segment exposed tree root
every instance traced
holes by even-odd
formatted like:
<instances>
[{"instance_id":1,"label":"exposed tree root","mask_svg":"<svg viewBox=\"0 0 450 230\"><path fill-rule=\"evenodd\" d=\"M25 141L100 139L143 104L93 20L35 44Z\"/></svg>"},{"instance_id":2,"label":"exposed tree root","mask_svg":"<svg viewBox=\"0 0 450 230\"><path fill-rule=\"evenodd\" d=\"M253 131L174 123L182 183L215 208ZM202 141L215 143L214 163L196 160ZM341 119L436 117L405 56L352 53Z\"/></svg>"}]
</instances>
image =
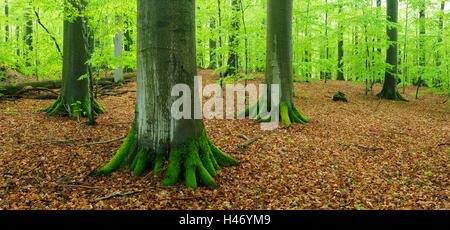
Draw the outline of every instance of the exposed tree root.
<instances>
[{"instance_id":1,"label":"exposed tree root","mask_svg":"<svg viewBox=\"0 0 450 230\"><path fill-rule=\"evenodd\" d=\"M293 122L298 123L305 124L309 122L310 122L310 120L300 113L293 103L292 106L289 106L288 103L282 101L281 103L280 101L280 119L281 121L284 125L290 127ZM238 114L238 116L241 115L245 114L245 116L250 116L252 111L260 106L259 99L256 104L250 106L245 110ZM271 117L269 116L263 117L260 112L254 119L260 122L271 122ZM252 118L254 117L249 117Z\"/></svg>"},{"instance_id":2,"label":"exposed tree root","mask_svg":"<svg viewBox=\"0 0 450 230\"><path fill-rule=\"evenodd\" d=\"M193 188L198 187L198 182L212 188L217 188L216 183L213 177L217 176L216 170L220 170L220 166L233 166L240 163L224 153L214 145L204 132L200 137L194 138L182 145L171 149L168 159L168 166L164 173L165 178L161 184L165 186L171 186L176 184L180 178L180 176L184 176L186 186ZM156 176L160 174L165 162L165 156L158 155L149 150L138 145L136 130L132 127L126 139L111 161L97 172L97 174L108 174L117 169L128 166L130 170L137 176L141 175L146 170L152 170Z\"/></svg>"},{"instance_id":3,"label":"exposed tree root","mask_svg":"<svg viewBox=\"0 0 450 230\"><path fill-rule=\"evenodd\" d=\"M83 117L87 117L89 113L89 100L86 98L85 100L76 102L71 104L67 103L63 98L64 97L59 96L55 103L54 103L45 109L41 110L52 116L68 115L71 117L76 118ZM93 103L93 112L96 117L97 115L105 112L103 108L94 100Z\"/></svg>"},{"instance_id":4,"label":"exposed tree root","mask_svg":"<svg viewBox=\"0 0 450 230\"><path fill-rule=\"evenodd\" d=\"M407 103L408 99L407 101L396 89L395 92L391 92L385 89L384 89L379 93L378 92L377 97L381 98L388 99L396 101L406 101Z\"/></svg>"}]
</instances>

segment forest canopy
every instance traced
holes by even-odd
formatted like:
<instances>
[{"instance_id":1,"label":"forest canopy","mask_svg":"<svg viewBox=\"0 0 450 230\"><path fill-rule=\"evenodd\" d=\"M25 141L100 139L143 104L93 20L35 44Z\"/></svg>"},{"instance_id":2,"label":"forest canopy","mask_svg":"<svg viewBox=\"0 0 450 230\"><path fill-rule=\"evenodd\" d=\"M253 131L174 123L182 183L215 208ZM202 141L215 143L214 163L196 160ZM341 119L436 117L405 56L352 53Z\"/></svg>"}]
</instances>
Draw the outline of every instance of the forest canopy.
<instances>
[{"instance_id":1,"label":"forest canopy","mask_svg":"<svg viewBox=\"0 0 450 230\"><path fill-rule=\"evenodd\" d=\"M373 84L383 82L384 70L388 67L385 61L386 49L389 44L385 31L387 27L398 27L398 77L402 81L401 85L423 85L445 91L449 89L448 20L450 6L443 1L433 0L399 0L398 15L398 24L390 23L385 16L386 2L371 0L319 0L294 1L293 14L293 68L296 80L336 79L341 71L346 81L365 82L369 90ZM240 72L265 72L266 32L266 1L248 0L233 1L229 0L196 0L196 20L197 58L198 66L223 71L231 65L235 65ZM8 69L14 69L31 79L60 79L62 70L62 54L64 7L63 1L3 0L0 4L0 48L1 77L5 78ZM84 12L93 41L92 57L90 61L95 69L114 69L119 65L126 66L129 72L136 68L136 2L121 0L89 0ZM125 50L121 56L114 55L114 38L119 32L123 33L123 43ZM231 77L245 78L252 77L241 73L241 76L227 76L228 81ZM236 64L230 63L229 58L236 53ZM339 55L339 44L342 46L343 57Z\"/></svg>"}]
</instances>

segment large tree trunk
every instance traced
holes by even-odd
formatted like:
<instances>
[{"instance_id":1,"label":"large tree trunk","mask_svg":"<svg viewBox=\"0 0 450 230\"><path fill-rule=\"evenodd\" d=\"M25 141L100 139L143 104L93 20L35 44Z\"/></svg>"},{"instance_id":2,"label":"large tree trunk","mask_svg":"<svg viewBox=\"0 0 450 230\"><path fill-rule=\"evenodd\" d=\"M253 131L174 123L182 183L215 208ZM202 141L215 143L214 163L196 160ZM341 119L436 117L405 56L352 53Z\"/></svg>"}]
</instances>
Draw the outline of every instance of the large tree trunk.
<instances>
[{"instance_id":1,"label":"large tree trunk","mask_svg":"<svg viewBox=\"0 0 450 230\"><path fill-rule=\"evenodd\" d=\"M385 73L385 79L382 91L376 96L383 98L395 100L401 100L406 101L399 93L397 87L397 76L396 78L397 70L397 66L398 62L397 59L397 55L398 43L397 45L398 37L398 32L395 26L392 27L388 26L387 31L388 38L390 42L390 45L387 51L386 59L386 63L392 67L388 68ZM398 23L398 0L387 0L387 17L390 22L394 23Z\"/></svg>"},{"instance_id":2,"label":"large tree trunk","mask_svg":"<svg viewBox=\"0 0 450 230\"><path fill-rule=\"evenodd\" d=\"M67 20L64 21L63 67L62 78L62 86L61 93L56 102L44 110L46 112L51 116L64 115L68 115L73 118L85 117L89 115L89 97L88 80L86 76L88 68L87 64L88 56L83 36L82 23L82 17L77 17L71 22ZM102 113L105 111L98 103L94 101L94 114ZM66 2L69 4L77 4L72 0ZM83 75L84 77L80 79Z\"/></svg>"},{"instance_id":3,"label":"large tree trunk","mask_svg":"<svg viewBox=\"0 0 450 230\"><path fill-rule=\"evenodd\" d=\"M220 165L229 166L239 163L222 152L207 137L202 119L184 118L176 121L171 114L171 107L175 100L171 95L172 88L178 84L188 85L191 93L190 101L198 100L194 86L194 77L197 73L196 65L195 18L195 1L177 0L168 1L150 0L138 0L138 16L137 93L134 123L126 140L113 159L97 173L102 174L107 174L120 167L128 165L135 175L140 175L146 169L153 169L155 174L158 174L165 160L169 161L162 185L174 185L178 180L183 170L187 187L197 188L197 181L211 187L217 186L213 178ZM192 110L191 116L196 112Z\"/></svg>"},{"instance_id":4,"label":"large tree trunk","mask_svg":"<svg viewBox=\"0 0 450 230\"><path fill-rule=\"evenodd\" d=\"M265 81L268 86L270 92L270 84L280 84L280 117L283 124L290 127L291 122L306 123L310 121L299 113L294 104L293 99L293 74L292 59L293 55L292 46L292 10L293 0L268 0L267 29L267 41L266 64L266 74ZM268 93L268 102L270 102L272 93Z\"/></svg>"}]
</instances>

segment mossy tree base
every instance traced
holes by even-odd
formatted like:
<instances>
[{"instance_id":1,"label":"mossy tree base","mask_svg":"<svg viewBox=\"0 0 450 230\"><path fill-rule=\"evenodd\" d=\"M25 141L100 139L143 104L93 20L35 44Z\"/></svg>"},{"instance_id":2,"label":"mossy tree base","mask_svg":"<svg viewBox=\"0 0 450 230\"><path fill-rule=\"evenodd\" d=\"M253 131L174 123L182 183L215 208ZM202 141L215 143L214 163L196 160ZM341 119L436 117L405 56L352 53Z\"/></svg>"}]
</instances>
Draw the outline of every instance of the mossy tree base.
<instances>
[{"instance_id":1,"label":"mossy tree base","mask_svg":"<svg viewBox=\"0 0 450 230\"><path fill-rule=\"evenodd\" d=\"M217 176L216 170L220 170L220 166L232 166L239 165L239 162L227 155L217 148L207 136L205 132L200 136L192 139L183 145L172 148L168 156L168 163L167 168L164 173L164 178L161 185L168 186L172 186L176 184L183 175L187 186L196 189L199 183L212 188L217 188L216 183L213 177ZM156 176L160 174L166 160L166 156L157 154L139 145L138 143L136 130L132 127L126 139L111 161L99 170L96 174L108 174L120 168L128 166L130 171L137 176L141 175L146 170L152 170Z\"/></svg>"},{"instance_id":2,"label":"mossy tree base","mask_svg":"<svg viewBox=\"0 0 450 230\"><path fill-rule=\"evenodd\" d=\"M405 99L399 92L395 90L395 92L391 92L387 90L383 89L380 93L377 94L377 97L381 98L386 99L397 101L403 101L407 102L408 100Z\"/></svg>"},{"instance_id":3,"label":"mossy tree base","mask_svg":"<svg viewBox=\"0 0 450 230\"><path fill-rule=\"evenodd\" d=\"M310 122L311 121L307 118L301 113L299 111L293 103L290 107L287 103L282 101L281 103L280 101L280 117L279 117L282 123L286 126L291 127L292 123L296 123L305 124ZM240 113L241 114L245 114L245 116L249 116L250 115L250 111L260 106L259 99L256 104L249 107L245 110ZM258 114L255 119L256 121L263 122L271 122L271 118L270 116L264 117L263 118L261 114Z\"/></svg>"},{"instance_id":4,"label":"mossy tree base","mask_svg":"<svg viewBox=\"0 0 450 230\"><path fill-rule=\"evenodd\" d=\"M87 117L89 113L89 101L87 98L82 101L77 101L73 103L69 103L64 100L60 95L57 100L51 105L45 109L41 110L52 116L63 116L68 115L73 118ZM105 112L102 106L99 105L97 101L93 100L93 109L94 117Z\"/></svg>"}]
</instances>

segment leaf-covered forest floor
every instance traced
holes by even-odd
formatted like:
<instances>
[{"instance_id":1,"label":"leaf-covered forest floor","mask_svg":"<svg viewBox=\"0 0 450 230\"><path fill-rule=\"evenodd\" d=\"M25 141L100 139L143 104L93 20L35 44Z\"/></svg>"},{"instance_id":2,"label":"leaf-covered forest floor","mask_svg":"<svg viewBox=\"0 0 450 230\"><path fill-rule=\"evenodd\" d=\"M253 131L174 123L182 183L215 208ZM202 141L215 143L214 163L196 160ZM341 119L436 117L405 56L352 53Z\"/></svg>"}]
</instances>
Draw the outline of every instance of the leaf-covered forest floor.
<instances>
[{"instance_id":1,"label":"leaf-covered forest floor","mask_svg":"<svg viewBox=\"0 0 450 230\"><path fill-rule=\"evenodd\" d=\"M297 106L312 121L306 125L295 124L290 128L281 127L273 131L262 131L258 123L251 120L205 120L208 134L215 144L224 151L241 162L241 166L223 168L215 179L219 187L215 190L203 187L193 190L180 183L173 187L160 187L161 177L149 172L137 178L124 168L107 176L92 177L91 172L109 161L123 141L116 141L105 144L80 146L87 143L106 141L126 135L134 116L135 91L117 96L108 96L97 99L108 112L98 117L98 127L88 127L81 122L62 117L49 117L39 110L51 104L49 100L20 99L16 101L0 101L0 209L195 209L414 209L449 209L449 183L450 114L447 96L438 96L426 93L417 100L414 99L415 87L407 87L406 97L410 102L394 102L365 95L363 85L337 81L330 81L326 84L301 82L295 84L296 95L294 99ZM200 70L199 75L208 83L215 83L218 77L207 70ZM338 90L347 94L348 103L332 101L332 97ZM240 144L259 136L263 137L245 148L239 148ZM133 91L137 83L133 82L124 85L123 90ZM262 83L264 79L255 79L250 83ZM382 89L377 84L375 94Z\"/></svg>"}]
</instances>

